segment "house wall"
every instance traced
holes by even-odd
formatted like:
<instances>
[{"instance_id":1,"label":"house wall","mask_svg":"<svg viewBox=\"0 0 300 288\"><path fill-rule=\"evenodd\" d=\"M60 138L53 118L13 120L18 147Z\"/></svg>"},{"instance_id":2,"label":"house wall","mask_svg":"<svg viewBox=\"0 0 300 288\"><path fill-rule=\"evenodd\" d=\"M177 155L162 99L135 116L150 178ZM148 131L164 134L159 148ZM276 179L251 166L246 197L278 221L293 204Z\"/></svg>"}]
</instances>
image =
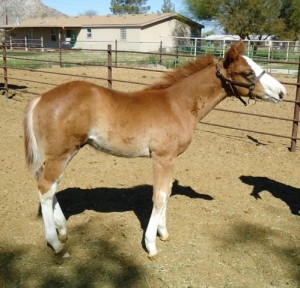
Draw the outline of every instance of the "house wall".
<instances>
[{"instance_id":1,"label":"house wall","mask_svg":"<svg viewBox=\"0 0 300 288\"><path fill-rule=\"evenodd\" d=\"M115 40L119 41L118 42L118 49L122 50L126 50L139 51L140 49L139 43L140 41L140 29L136 28L126 28L126 40L120 40L120 28L91 28L92 35L91 39L87 37L87 28L82 28L77 38L77 42L73 48L90 49L107 49L107 44L112 44L112 48L114 48Z\"/></svg>"},{"instance_id":2,"label":"house wall","mask_svg":"<svg viewBox=\"0 0 300 288\"><path fill-rule=\"evenodd\" d=\"M126 40L121 40L120 35L120 31L121 27L117 28L92 28L92 38L87 38L87 28L82 28L77 38L77 42L74 48L91 49L107 49L107 44L112 44L113 49L117 39L118 43L118 50L125 50L147 52L157 52L160 47L160 41L163 41L163 47L166 52L172 51L172 47L176 46L172 38L168 38L167 36L180 36L189 37L191 34L191 30L189 26L177 20L173 19L171 20L142 28L133 28L127 27L126 32L127 36Z\"/></svg>"},{"instance_id":3,"label":"house wall","mask_svg":"<svg viewBox=\"0 0 300 288\"><path fill-rule=\"evenodd\" d=\"M167 36L190 36L191 30L189 26L173 18L172 20L159 23L143 28L144 29L138 28L126 27L126 40L122 40L120 31L121 27L107 28L97 28L90 27L91 37L88 37L87 28L69 28L61 29L62 40L65 47L81 49L107 49L107 45L111 44L113 49L115 49L115 42L117 39L118 50L123 50L149 52L155 52L159 51L160 45L160 41L163 41L163 52L172 52L172 47L176 47L173 38ZM16 28L10 32L12 39L23 39L26 37L32 41L29 43L37 43L35 46L40 46L37 44L41 42L41 37L43 37L43 44L45 48L58 48L59 28L44 28ZM67 30L75 30L77 35L76 42L72 43L67 38ZM56 41L51 40L51 32L53 35L53 30L56 31ZM33 42L32 39L36 39Z\"/></svg>"},{"instance_id":4,"label":"house wall","mask_svg":"<svg viewBox=\"0 0 300 288\"><path fill-rule=\"evenodd\" d=\"M191 33L191 30L189 26L175 19L169 21L160 23L156 25L154 25L142 30L141 37L141 42L152 42L156 43L155 48L151 51L159 50L160 41L163 41L163 48L164 52L171 52L176 45L173 39L169 36L174 36L189 37Z\"/></svg>"},{"instance_id":5,"label":"house wall","mask_svg":"<svg viewBox=\"0 0 300 288\"><path fill-rule=\"evenodd\" d=\"M171 34L174 28L174 20L171 20L171 21L160 23L159 24L150 26L143 29L141 35L141 41L144 42L151 42L152 51L150 52L158 52L160 48L160 43L162 40L162 36L171 36ZM169 39L166 39L163 44L165 46L171 46L167 43Z\"/></svg>"}]
</instances>

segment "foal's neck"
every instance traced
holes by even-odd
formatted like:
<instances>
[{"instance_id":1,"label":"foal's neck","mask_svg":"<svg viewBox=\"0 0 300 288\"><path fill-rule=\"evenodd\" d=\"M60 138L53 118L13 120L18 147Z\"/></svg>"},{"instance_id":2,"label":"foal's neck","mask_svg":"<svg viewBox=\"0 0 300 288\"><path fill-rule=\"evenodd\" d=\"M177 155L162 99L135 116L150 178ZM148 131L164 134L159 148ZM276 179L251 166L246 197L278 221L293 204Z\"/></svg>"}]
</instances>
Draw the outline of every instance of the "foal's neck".
<instances>
[{"instance_id":1,"label":"foal's neck","mask_svg":"<svg viewBox=\"0 0 300 288\"><path fill-rule=\"evenodd\" d=\"M181 91L182 96L187 102L188 108L195 118L195 121L198 122L202 119L218 104L224 99L225 99L227 95L222 85L221 81L217 78L215 64L213 64L184 79L172 88L176 91Z\"/></svg>"}]
</instances>

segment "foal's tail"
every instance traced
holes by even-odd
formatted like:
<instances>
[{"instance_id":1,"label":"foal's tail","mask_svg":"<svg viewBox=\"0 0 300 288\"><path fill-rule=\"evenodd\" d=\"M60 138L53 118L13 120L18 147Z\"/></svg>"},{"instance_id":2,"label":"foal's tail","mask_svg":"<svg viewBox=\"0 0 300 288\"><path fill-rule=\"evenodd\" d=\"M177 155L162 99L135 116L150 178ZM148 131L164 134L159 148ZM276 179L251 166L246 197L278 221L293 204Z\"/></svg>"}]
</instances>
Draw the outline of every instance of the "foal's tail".
<instances>
[{"instance_id":1,"label":"foal's tail","mask_svg":"<svg viewBox=\"0 0 300 288\"><path fill-rule=\"evenodd\" d=\"M25 150L26 162L28 166L29 167L33 169L37 173L41 167L42 165L42 154L34 132L33 121L33 111L40 99L40 97L36 97L29 103L26 109L24 121L24 138Z\"/></svg>"}]
</instances>

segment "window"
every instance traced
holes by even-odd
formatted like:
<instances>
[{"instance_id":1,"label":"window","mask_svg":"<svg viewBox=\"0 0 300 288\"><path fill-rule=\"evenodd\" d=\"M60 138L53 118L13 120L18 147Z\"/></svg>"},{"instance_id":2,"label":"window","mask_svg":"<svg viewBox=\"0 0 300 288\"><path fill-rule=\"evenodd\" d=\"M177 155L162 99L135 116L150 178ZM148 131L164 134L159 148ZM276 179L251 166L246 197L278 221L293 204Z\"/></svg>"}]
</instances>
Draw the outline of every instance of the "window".
<instances>
[{"instance_id":1,"label":"window","mask_svg":"<svg viewBox=\"0 0 300 288\"><path fill-rule=\"evenodd\" d=\"M86 37L88 38L92 38L92 29L91 28L87 28L86 33L87 31Z\"/></svg>"},{"instance_id":2,"label":"window","mask_svg":"<svg viewBox=\"0 0 300 288\"><path fill-rule=\"evenodd\" d=\"M74 31L70 30L66 30L66 38L72 38L72 32Z\"/></svg>"},{"instance_id":3,"label":"window","mask_svg":"<svg viewBox=\"0 0 300 288\"><path fill-rule=\"evenodd\" d=\"M127 32L126 28L121 28L120 31L120 40L126 40L127 36Z\"/></svg>"},{"instance_id":4,"label":"window","mask_svg":"<svg viewBox=\"0 0 300 288\"><path fill-rule=\"evenodd\" d=\"M51 29L51 41L57 41L57 30L55 29Z\"/></svg>"},{"instance_id":5,"label":"window","mask_svg":"<svg viewBox=\"0 0 300 288\"><path fill-rule=\"evenodd\" d=\"M77 35L77 31L75 30L66 30L65 39L66 43L69 44L74 45L76 42Z\"/></svg>"}]
</instances>

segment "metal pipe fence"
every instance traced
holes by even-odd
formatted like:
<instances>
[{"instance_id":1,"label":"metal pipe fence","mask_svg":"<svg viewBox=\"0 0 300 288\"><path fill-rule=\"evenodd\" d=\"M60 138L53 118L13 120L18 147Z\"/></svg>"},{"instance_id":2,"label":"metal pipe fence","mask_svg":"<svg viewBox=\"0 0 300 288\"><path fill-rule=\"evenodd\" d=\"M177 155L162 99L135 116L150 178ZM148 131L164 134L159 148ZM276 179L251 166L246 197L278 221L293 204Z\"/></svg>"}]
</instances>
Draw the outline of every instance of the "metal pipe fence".
<instances>
[{"instance_id":1,"label":"metal pipe fence","mask_svg":"<svg viewBox=\"0 0 300 288\"><path fill-rule=\"evenodd\" d=\"M156 52L149 52L131 51L112 49L112 45L108 45L108 49L91 49L76 51L72 49L64 49L61 44L58 49L52 51L48 54L41 50L30 54L30 51L19 51L15 52L7 48L6 42L3 42L1 47L2 53L3 87L5 96L10 98L10 93L13 89L9 84L15 81L36 83L53 86L53 83L32 79L8 77L8 70L18 70L32 73L36 72L61 76L70 76L87 78L95 80L103 80L107 82L107 86L112 88L114 82L125 83L143 86L152 84L150 83L113 78L113 69L136 70L138 74L142 71L148 71L158 73L165 73L163 67L172 68L195 57L192 55L182 54L178 49L173 53L166 53L162 47L162 43L160 43L160 49ZM290 65L297 65L298 70L297 79L297 83L287 82L282 82L283 84L296 86L295 101L289 100L284 101L294 106L293 113L290 118L273 116L236 111L229 109L215 108L214 110L220 113L233 113L253 117L264 118L286 122L290 122L292 126L291 136L274 133L242 128L203 121L200 122L205 125L254 133L287 139L291 140L290 151L296 151L298 136L299 117L300 107L300 62L293 61L289 61ZM89 76L84 76L77 74L64 73L55 71L43 70L43 68L48 68L53 66L64 67L92 67L107 68L107 77ZM277 63L287 63L284 61L269 59L268 64ZM262 61L266 64L266 60L255 60L257 62ZM34 95L39 93L26 91ZM117 48L116 42L114 47Z\"/></svg>"}]
</instances>

